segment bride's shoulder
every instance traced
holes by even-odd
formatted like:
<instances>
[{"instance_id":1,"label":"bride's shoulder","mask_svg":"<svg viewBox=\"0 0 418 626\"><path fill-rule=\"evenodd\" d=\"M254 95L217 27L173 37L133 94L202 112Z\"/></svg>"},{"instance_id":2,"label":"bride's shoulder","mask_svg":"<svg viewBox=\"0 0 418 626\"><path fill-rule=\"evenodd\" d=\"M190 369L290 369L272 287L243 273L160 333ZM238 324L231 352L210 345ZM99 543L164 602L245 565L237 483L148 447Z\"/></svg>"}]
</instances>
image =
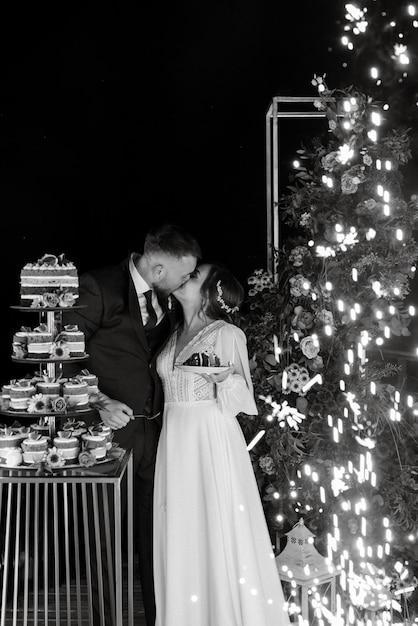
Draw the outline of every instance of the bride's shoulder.
<instances>
[{"instance_id":1,"label":"bride's shoulder","mask_svg":"<svg viewBox=\"0 0 418 626\"><path fill-rule=\"evenodd\" d=\"M231 323L224 321L219 321L219 331L224 338L228 337L243 340L247 339L246 338L245 334L242 329L235 325Z\"/></svg>"}]
</instances>

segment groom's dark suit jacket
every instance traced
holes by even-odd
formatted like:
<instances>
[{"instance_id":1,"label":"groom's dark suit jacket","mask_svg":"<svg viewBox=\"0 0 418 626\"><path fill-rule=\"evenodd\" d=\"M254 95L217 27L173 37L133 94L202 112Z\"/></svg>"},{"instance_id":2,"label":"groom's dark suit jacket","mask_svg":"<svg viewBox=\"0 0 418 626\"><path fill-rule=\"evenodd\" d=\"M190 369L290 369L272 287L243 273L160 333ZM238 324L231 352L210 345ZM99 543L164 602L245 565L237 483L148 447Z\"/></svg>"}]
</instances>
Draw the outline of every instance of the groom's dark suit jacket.
<instances>
[{"instance_id":1,"label":"groom's dark suit jacket","mask_svg":"<svg viewBox=\"0 0 418 626\"><path fill-rule=\"evenodd\" d=\"M148 411L152 414L162 410L163 396L161 384L155 369L155 358L169 334L174 324L174 315L167 309L167 301L159 302L166 314L163 320L149 333L144 330L137 294L130 274L128 258L120 264L90 271L80 275L80 294L76 308L67 310L63 324L76 324L85 334L86 350L90 358L77 369L86 368L98 377L99 389L111 398L124 402L133 409L135 415ZM139 562L144 606L148 626L154 624L155 612L152 567L152 493L156 450L161 426L161 418L150 420L138 418L129 422L124 428L114 431L113 440L125 448L133 450L136 502L135 506L137 519L135 532L140 558Z\"/></svg>"},{"instance_id":2,"label":"groom's dark suit jacket","mask_svg":"<svg viewBox=\"0 0 418 626\"><path fill-rule=\"evenodd\" d=\"M147 410L154 414L162 409L163 395L160 381L155 369L155 357L169 334L174 322L174 317L168 309L166 300L159 302L166 314L164 319L157 327L147 334L144 329L137 295L129 270L129 257L120 264L90 271L80 275L80 294L77 304L77 309L69 310L64 319L64 323L75 324L84 332L86 341L86 350L89 356L88 361L80 367L87 367L90 372L98 376L100 390L113 399L119 400L130 406L136 414L142 414ZM131 421L125 428L115 432L114 440L126 447L132 447L136 429L135 422ZM156 422L161 426L161 422L158 418Z\"/></svg>"}]
</instances>

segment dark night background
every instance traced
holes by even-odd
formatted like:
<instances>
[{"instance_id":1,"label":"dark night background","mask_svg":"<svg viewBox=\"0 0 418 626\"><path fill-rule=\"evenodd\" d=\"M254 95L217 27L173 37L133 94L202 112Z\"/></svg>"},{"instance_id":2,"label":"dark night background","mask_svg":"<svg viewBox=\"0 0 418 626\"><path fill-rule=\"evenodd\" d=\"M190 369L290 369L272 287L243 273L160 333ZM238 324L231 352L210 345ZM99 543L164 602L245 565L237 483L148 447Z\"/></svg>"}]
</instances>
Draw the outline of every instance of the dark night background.
<instances>
[{"instance_id":1,"label":"dark night background","mask_svg":"<svg viewBox=\"0 0 418 626\"><path fill-rule=\"evenodd\" d=\"M47 253L64 254L82 270L121 261L131 247L141 252L144 235L151 224L166 220L182 224L197 236L205 255L226 263L243 282L254 269L266 266L265 114L273 95L316 95L311 83L312 75L326 72L329 86L346 85L338 50L342 9L330 0L287 2L276 0L237 0L232 2L134 3L37 3L36 8L18 7L2 16L0 27L0 196L2 220L2 316L4 324L0 347L1 381L10 378L11 337L21 324L33 325L9 307L18 303L19 272L23 264ZM290 153L299 147L296 129L288 132Z\"/></svg>"}]
</instances>

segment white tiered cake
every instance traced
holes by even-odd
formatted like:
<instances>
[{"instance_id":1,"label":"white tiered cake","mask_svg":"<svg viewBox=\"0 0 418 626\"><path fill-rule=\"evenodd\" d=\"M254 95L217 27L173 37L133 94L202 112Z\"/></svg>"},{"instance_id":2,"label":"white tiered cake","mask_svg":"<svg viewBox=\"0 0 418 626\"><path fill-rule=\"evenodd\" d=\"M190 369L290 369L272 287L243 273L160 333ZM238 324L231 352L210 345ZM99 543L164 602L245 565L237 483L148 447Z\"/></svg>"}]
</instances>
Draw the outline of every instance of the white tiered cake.
<instances>
[{"instance_id":1,"label":"white tiered cake","mask_svg":"<svg viewBox=\"0 0 418 626\"><path fill-rule=\"evenodd\" d=\"M70 307L75 307L78 296L78 274L75 265L62 254L58 256L47 254L34 263L27 263L22 269L20 275L20 305L14 308L37 313L40 325L33 327L23 326L13 335L12 356L13 361L23 363L39 363L39 371L3 385L0 396L0 413L7 416L12 426L0 424L0 464L11 466L44 464L52 468L66 467L69 463L83 466L88 466L106 459L111 448L112 432L102 424L89 428L79 418L92 413L97 406L100 394L97 377L84 368L78 375L71 378L63 377L62 362L86 360L84 333L76 326L63 324L65 312ZM36 423L24 427L16 420L20 418L36 418ZM62 426L56 429L56 418Z\"/></svg>"}]
</instances>

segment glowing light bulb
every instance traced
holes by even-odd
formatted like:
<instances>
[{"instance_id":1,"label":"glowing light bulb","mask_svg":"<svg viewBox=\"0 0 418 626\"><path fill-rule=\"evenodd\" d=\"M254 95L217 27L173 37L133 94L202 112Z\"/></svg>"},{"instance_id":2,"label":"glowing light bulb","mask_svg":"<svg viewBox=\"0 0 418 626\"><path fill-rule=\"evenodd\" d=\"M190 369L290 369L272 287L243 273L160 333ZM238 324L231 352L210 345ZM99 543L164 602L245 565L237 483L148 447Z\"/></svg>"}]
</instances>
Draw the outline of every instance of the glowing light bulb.
<instances>
[{"instance_id":1,"label":"glowing light bulb","mask_svg":"<svg viewBox=\"0 0 418 626\"><path fill-rule=\"evenodd\" d=\"M380 114L376 112L372 112L371 116L371 120L374 125L376 126L380 126L381 122L381 118Z\"/></svg>"}]
</instances>

